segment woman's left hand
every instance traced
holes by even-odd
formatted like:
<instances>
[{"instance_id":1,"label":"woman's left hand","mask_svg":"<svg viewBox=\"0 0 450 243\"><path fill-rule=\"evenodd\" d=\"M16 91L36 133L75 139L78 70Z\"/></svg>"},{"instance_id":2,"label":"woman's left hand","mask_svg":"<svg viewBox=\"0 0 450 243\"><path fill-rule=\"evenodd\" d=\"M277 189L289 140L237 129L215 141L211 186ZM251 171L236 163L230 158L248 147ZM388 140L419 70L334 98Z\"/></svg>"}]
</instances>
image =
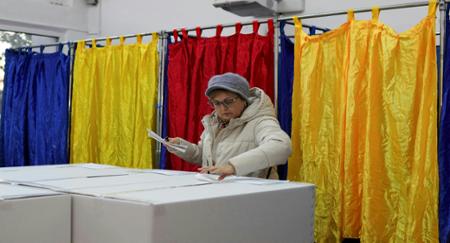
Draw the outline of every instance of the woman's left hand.
<instances>
[{"instance_id":1,"label":"woman's left hand","mask_svg":"<svg viewBox=\"0 0 450 243\"><path fill-rule=\"evenodd\" d=\"M222 180L227 176L234 175L236 172L234 166L230 163L228 163L222 166L210 166L202 167L198 169L200 173L208 173L220 175L218 179L218 180Z\"/></svg>"}]
</instances>

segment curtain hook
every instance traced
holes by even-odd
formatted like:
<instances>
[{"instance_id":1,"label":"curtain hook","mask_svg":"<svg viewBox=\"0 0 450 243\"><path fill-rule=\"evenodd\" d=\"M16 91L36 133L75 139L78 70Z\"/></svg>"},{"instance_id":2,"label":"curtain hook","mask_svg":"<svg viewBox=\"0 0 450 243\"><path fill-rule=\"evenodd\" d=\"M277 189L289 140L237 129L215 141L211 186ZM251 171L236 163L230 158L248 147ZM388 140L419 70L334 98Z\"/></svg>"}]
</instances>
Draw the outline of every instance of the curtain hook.
<instances>
[{"instance_id":1,"label":"curtain hook","mask_svg":"<svg viewBox=\"0 0 450 243\"><path fill-rule=\"evenodd\" d=\"M347 20L348 22L353 21L355 17L354 13L354 9L348 9L347 14Z\"/></svg>"},{"instance_id":2,"label":"curtain hook","mask_svg":"<svg viewBox=\"0 0 450 243\"><path fill-rule=\"evenodd\" d=\"M216 26L216 37L220 37L223 29L223 26L220 24Z\"/></svg>"},{"instance_id":3,"label":"curtain hook","mask_svg":"<svg viewBox=\"0 0 450 243\"><path fill-rule=\"evenodd\" d=\"M372 9L372 20L378 22L379 18L380 10L378 6L374 6Z\"/></svg>"},{"instance_id":4,"label":"curtain hook","mask_svg":"<svg viewBox=\"0 0 450 243\"><path fill-rule=\"evenodd\" d=\"M237 34L241 33L242 28L242 24L239 22L238 21L235 25L235 29Z\"/></svg>"}]
</instances>

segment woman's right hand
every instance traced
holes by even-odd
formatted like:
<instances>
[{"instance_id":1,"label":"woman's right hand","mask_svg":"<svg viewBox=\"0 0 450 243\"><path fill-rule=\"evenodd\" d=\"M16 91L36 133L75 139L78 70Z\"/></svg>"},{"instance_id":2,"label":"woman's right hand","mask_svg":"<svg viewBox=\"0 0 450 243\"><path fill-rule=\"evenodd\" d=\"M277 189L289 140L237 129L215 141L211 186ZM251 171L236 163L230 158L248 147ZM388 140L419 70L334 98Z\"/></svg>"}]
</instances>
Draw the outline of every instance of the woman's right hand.
<instances>
[{"instance_id":1,"label":"woman's right hand","mask_svg":"<svg viewBox=\"0 0 450 243\"><path fill-rule=\"evenodd\" d=\"M178 137L173 138L167 137L165 140L170 144L178 145L181 144L181 139ZM174 153L177 151L169 146L165 146L168 152L169 151L170 153Z\"/></svg>"},{"instance_id":2,"label":"woman's right hand","mask_svg":"<svg viewBox=\"0 0 450 243\"><path fill-rule=\"evenodd\" d=\"M178 137L173 138L167 137L166 139L168 143L180 145L178 144L181 144L181 139Z\"/></svg>"}]
</instances>

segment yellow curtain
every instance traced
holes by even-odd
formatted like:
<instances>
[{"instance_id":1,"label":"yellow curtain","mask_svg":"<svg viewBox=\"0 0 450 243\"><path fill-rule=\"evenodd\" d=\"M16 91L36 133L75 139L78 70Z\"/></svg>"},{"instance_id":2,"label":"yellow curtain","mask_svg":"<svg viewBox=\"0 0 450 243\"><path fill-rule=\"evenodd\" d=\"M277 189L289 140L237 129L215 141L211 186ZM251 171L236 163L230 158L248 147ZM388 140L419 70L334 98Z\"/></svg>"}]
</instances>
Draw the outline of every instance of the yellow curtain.
<instances>
[{"instance_id":1,"label":"yellow curtain","mask_svg":"<svg viewBox=\"0 0 450 243\"><path fill-rule=\"evenodd\" d=\"M362 242L438 242L437 199L438 195L437 146L436 62L435 19L436 2L430 2L429 13L418 25L399 35L378 20L379 11L374 8L372 20L356 21L349 10L348 21L337 29L319 36L309 36L302 31L301 22L296 18L293 104L292 108L293 118L292 133L293 153L289 161L288 179L316 183L315 236L316 242L338 242L343 238L360 238Z\"/></svg>"},{"instance_id":2,"label":"yellow curtain","mask_svg":"<svg viewBox=\"0 0 450 243\"><path fill-rule=\"evenodd\" d=\"M155 144L147 138L146 128L155 129L156 121L158 58L157 45L159 36L155 33L152 37L152 41L147 44L142 44L142 37L138 36L136 44L125 45L122 37L120 45L112 46L109 39L105 47L97 47L94 40L92 48L87 48L84 42L79 42L76 51L74 67L71 120L70 163L90 162L138 168L152 168L152 158Z\"/></svg>"}]
</instances>

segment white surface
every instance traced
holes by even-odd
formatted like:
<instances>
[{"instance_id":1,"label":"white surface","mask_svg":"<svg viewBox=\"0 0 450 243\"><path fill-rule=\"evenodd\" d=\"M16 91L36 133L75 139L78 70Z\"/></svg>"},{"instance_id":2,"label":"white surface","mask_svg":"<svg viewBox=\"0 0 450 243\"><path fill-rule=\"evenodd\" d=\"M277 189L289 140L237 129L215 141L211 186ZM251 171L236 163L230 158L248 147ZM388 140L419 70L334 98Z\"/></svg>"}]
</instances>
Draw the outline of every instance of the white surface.
<instances>
[{"instance_id":1,"label":"white surface","mask_svg":"<svg viewBox=\"0 0 450 243\"><path fill-rule=\"evenodd\" d=\"M138 172L147 173L152 173L164 175L169 176L174 176L183 175L192 174L193 172L182 171L172 170L154 169L150 170L141 170Z\"/></svg>"},{"instance_id":2,"label":"white surface","mask_svg":"<svg viewBox=\"0 0 450 243\"><path fill-rule=\"evenodd\" d=\"M94 25L94 23L99 21L99 15L88 14L90 9L96 7L91 7L85 4L85 0L73 0L73 4L66 6L62 6L51 4L49 0L0 0L0 26L2 26L8 30L19 31L24 31L30 33L56 36L57 37L64 37L65 33L69 31L80 32L84 32L84 36L86 36L88 29L88 24Z\"/></svg>"},{"instance_id":3,"label":"white surface","mask_svg":"<svg viewBox=\"0 0 450 243\"><path fill-rule=\"evenodd\" d=\"M115 199L77 195L73 195L73 243L82 243L107 242L111 243L128 242L184 242L203 243L240 242L244 243L301 242L313 242L314 186L308 184L290 183L266 185L255 185L231 183L214 183L212 184L187 186L155 190L145 190L126 193L118 193L114 195ZM165 177L171 180L177 177Z\"/></svg>"},{"instance_id":4,"label":"white surface","mask_svg":"<svg viewBox=\"0 0 450 243\"><path fill-rule=\"evenodd\" d=\"M111 186L98 187L80 188L70 190L70 192L79 194L88 195L92 195L102 197L118 198L122 198L126 200L134 200L125 196L119 196L128 193L135 193L139 192L148 193L151 191L157 191L171 189L188 187L209 184L208 182L204 182L195 180L192 180L192 177L173 177L172 180L167 180L135 183ZM137 201L148 202L152 199L147 200L143 200L137 199Z\"/></svg>"},{"instance_id":5,"label":"white surface","mask_svg":"<svg viewBox=\"0 0 450 243\"><path fill-rule=\"evenodd\" d=\"M142 174L134 174L122 176L101 177L87 178L80 178L63 180L41 181L32 185L34 185L59 191L66 192L104 197L111 196L118 193L138 191L146 191L171 188L205 184L205 182L196 180L192 175L168 176L150 173L146 173Z\"/></svg>"},{"instance_id":6,"label":"white surface","mask_svg":"<svg viewBox=\"0 0 450 243\"><path fill-rule=\"evenodd\" d=\"M106 168L101 170L97 169L87 168L82 164L79 165L76 164L72 165L66 165L44 166L11 167L2 169L0 171L0 180L18 183L33 182L48 180L57 180L73 178L92 177L104 176L123 175L131 173L127 169L123 168Z\"/></svg>"},{"instance_id":7,"label":"white surface","mask_svg":"<svg viewBox=\"0 0 450 243\"><path fill-rule=\"evenodd\" d=\"M39 186L46 187L59 190L65 190L69 191L75 189L103 187L107 186L112 187L112 186L133 184L143 182L149 182L161 180L166 176L154 174L133 174L131 175L109 176L104 177L78 178L74 178L59 180L46 180L32 183Z\"/></svg>"},{"instance_id":8,"label":"white surface","mask_svg":"<svg viewBox=\"0 0 450 243\"><path fill-rule=\"evenodd\" d=\"M68 195L50 195L54 192L45 192L42 190L26 188L19 188L19 186L10 186L11 188L5 190L5 185L0 185L0 195L11 197L7 200L0 200L0 242L5 243L26 243L30 242L37 243L67 243L71 242L71 197ZM25 198L11 198L17 197L20 192L24 196L28 196ZM32 195L38 195L38 197L32 197Z\"/></svg>"},{"instance_id":9,"label":"white surface","mask_svg":"<svg viewBox=\"0 0 450 243\"><path fill-rule=\"evenodd\" d=\"M227 176L223 180L219 180L219 175L211 174L204 174L199 173L195 174L195 179L202 181L214 183L240 183L244 184L263 185L268 185L275 184L286 183L289 181L263 179L251 177Z\"/></svg>"},{"instance_id":10,"label":"white surface","mask_svg":"<svg viewBox=\"0 0 450 243\"><path fill-rule=\"evenodd\" d=\"M16 185L4 184L0 184L0 200L5 200L32 197L54 195L59 194L59 193L52 191L44 189L35 188Z\"/></svg>"},{"instance_id":11,"label":"white surface","mask_svg":"<svg viewBox=\"0 0 450 243\"><path fill-rule=\"evenodd\" d=\"M89 36L102 37L168 30L185 27L190 28L197 26L210 26L220 24L230 24L239 21L244 23L253 19L250 17L240 17L213 6L213 0L198 0L194 1L178 0L165 1L147 0L131 0L127 1L117 0L99 1L99 5L95 7L85 5L83 0L73 0L73 7L60 7L49 5L47 0L1 0L0 5L0 26L4 29L14 29L29 32L38 32L42 34L54 35L71 40L90 38ZM300 15L305 15L335 11L345 11L349 9L369 8L376 5L381 6L417 2L409 0L368 0L364 1L350 0L331 1L327 0L316 0L312 1L305 1L305 11ZM398 32L402 32L412 27L427 14L427 7L399 10L391 10L381 11L380 20L392 27ZM304 23L329 28L336 28L347 20L347 15L304 20ZM356 14L356 19L370 19L370 13ZM233 27L223 30L224 35L235 33ZM215 30L206 30L203 35L210 36L214 35Z\"/></svg>"},{"instance_id":12,"label":"white surface","mask_svg":"<svg viewBox=\"0 0 450 243\"><path fill-rule=\"evenodd\" d=\"M79 167L91 169L109 169L113 168L116 169L121 168L116 166L103 164L87 163L83 163L81 164L76 164L77 167Z\"/></svg>"},{"instance_id":13,"label":"white surface","mask_svg":"<svg viewBox=\"0 0 450 243\"><path fill-rule=\"evenodd\" d=\"M276 14L295 13L297 14L304 10L305 2L304 0L215 0L213 5L240 16L248 16L267 17L271 17Z\"/></svg>"},{"instance_id":14,"label":"white surface","mask_svg":"<svg viewBox=\"0 0 450 243\"><path fill-rule=\"evenodd\" d=\"M134 0L127 1L126 4L120 0L109 0L101 2L101 31L100 36L115 35L157 31L164 30L170 30L183 27L190 28L197 26L210 26L220 24L230 24L239 21L244 22L249 21L253 18L247 17L240 17L212 6L213 0L204 0L188 1L182 0L160 1ZM364 1L350 0L328 1L330 0L316 0L312 1L305 1L305 11L300 15L306 15L326 12L339 11L345 11L351 8L357 9L362 8L370 8L376 5L381 6L408 3L419 1L405 0L368 0ZM381 21L391 26L397 31L402 32L412 27L427 14L427 7L399 10L391 10L381 11L380 16ZM346 14L341 16L333 17L303 20L308 24L314 24L320 27L334 28L344 23L347 18ZM366 19L370 18L370 13L364 14L356 14L356 19ZM234 28L224 29L224 35L234 33ZM213 36L215 31L205 31L205 35Z\"/></svg>"},{"instance_id":15,"label":"white surface","mask_svg":"<svg viewBox=\"0 0 450 243\"><path fill-rule=\"evenodd\" d=\"M222 23L232 23L239 21L251 20L251 18L243 18L232 14L221 9L215 8L212 4L213 0L197 0L193 1L179 0L161 1L149 0L130 0L125 3L121 0L110 0L101 2L101 31L100 36L127 34L165 30L171 31L174 28L202 26L215 25ZM228 33L225 29L223 33Z\"/></svg>"},{"instance_id":16,"label":"white surface","mask_svg":"<svg viewBox=\"0 0 450 243\"><path fill-rule=\"evenodd\" d=\"M234 196L240 196L250 194L272 192L270 191L288 190L298 188L313 188L312 184L288 183L265 185L242 184L238 183L211 183L206 185L188 187L170 188L160 190L148 191L134 191L122 193L117 193L113 196L118 199L131 200L145 202L150 202L154 204L160 204L190 201L197 200L201 200Z\"/></svg>"},{"instance_id":17,"label":"white surface","mask_svg":"<svg viewBox=\"0 0 450 243\"><path fill-rule=\"evenodd\" d=\"M254 178L230 177L222 181L205 181L198 178L204 176L210 179L215 179L213 175L201 175L193 173L183 174L175 171L171 174L157 173L132 173L127 169L87 164L77 165L1 168L0 175L12 175L23 180L26 175L31 180L46 178L51 179L26 182L30 184L70 192L72 195L44 195L50 191L33 188L22 188L22 186L0 184L0 190L9 200L0 200L0 225L9 224L4 228L0 227L0 241L11 242L70 242L70 222L72 222L72 243L91 243L106 242L111 243L134 242L152 243L167 242L217 243L226 242L260 243L285 242L313 242L314 202L314 186L310 184L283 182L278 183ZM17 234L12 228L24 228L26 233ZM115 176L108 175L124 171L131 174ZM61 178L61 173L65 176L81 176L78 178ZM104 177L87 177L86 175L107 175ZM59 233L52 234L48 230ZM16 199L23 196L28 198Z\"/></svg>"}]
</instances>

